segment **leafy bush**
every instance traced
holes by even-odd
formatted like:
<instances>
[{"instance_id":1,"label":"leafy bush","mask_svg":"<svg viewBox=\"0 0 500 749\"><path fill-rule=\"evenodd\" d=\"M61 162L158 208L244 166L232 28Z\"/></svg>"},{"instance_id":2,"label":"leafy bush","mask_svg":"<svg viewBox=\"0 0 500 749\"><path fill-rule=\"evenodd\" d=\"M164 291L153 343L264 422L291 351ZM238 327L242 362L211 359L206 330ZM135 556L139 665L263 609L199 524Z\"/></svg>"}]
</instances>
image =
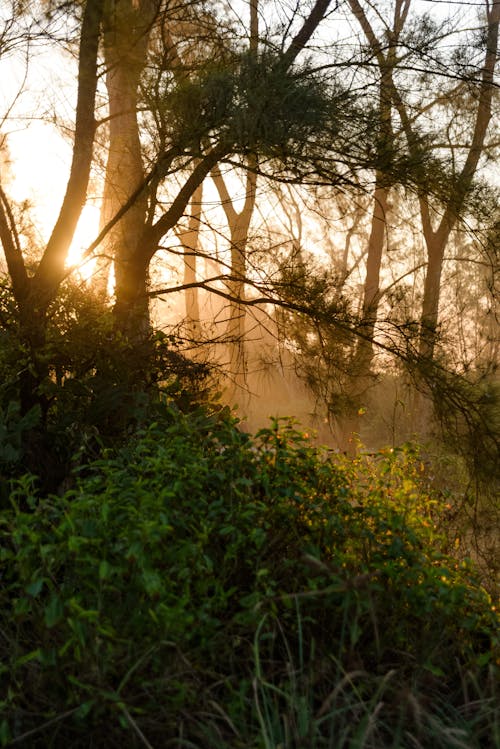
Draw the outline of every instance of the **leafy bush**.
<instances>
[{"instance_id":1,"label":"leafy bush","mask_svg":"<svg viewBox=\"0 0 500 749\"><path fill-rule=\"evenodd\" d=\"M125 447L104 451L101 458L83 470L76 486L61 497L38 497L29 476L12 485L11 506L0 518L2 666L0 676L0 735L3 745L99 747L351 747L490 747L494 725L498 617L467 563L459 565L439 552L433 521L434 509L408 453L386 454L354 465L316 449L290 424L275 422L253 440L239 431L227 412L199 410L185 415L171 405L148 427L138 431Z\"/></svg>"},{"instance_id":2,"label":"leafy bush","mask_svg":"<svg viewBox=\"0 0 500 749\"><path fill-rule=\"evenodd\" d=\"M153 417L159 397L170 397L182 408L190 408L205 397L210 372L205 365L191 362L182 355L175 338L155 330L139 344L128 341L115 330L111 311L89 289L68 283L52 306L45 340L35 353L21 339L9 289L0 284L0 447L0 476L20 475L28 470L36 475L45 490L57 492L68 478L75 461L81 463L97 457L101 448L125 439L140 425ZM33 375L33 406L26 414L21 407L21 378L26 372ZM5 507L5 497L0 496L1 505Z\"/></svg>"}]
</instances>

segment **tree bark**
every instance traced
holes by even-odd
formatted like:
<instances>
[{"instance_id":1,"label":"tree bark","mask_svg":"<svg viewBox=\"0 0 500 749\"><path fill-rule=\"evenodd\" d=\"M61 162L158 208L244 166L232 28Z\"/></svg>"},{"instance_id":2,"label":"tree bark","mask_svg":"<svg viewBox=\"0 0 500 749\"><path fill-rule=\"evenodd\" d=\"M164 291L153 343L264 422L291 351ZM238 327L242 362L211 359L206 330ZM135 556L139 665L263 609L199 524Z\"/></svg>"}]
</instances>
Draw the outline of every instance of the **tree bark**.
<instances>
[{"instance_id":1,"label":"tree bark","mask_svg":"<svg viewBox=\"0 0 500 749\"><path fill-rule=\"evenodd\" d=\"M82 24L79 51L78 86L75 131L72 164L65 194L59 215L41 260L32 280L31 289L32 301L40 315L44 315L48 305L53 299L65 274L65 264L70 245L85 201L90 173L95 132L95 101L97 85L97 59L104 0L88 0L85 6Z\"/></svg>"},{"instance_id":2,"label":"tree bark","mask_svg":"<svg viewBox=\"0 0 500 749\"><path fill-rule=\"evenodd\" d=\"M158 3L153 0L141 0L137 4L130 0L108 0L106 7L104 43L104 51L106 67L106 84L109 100L109 146L100 224L102 229L117 214L144 181L144 171L137 113L140 77L146 65L148 42ZM107 235L103 248L104 256L99 263L98 282L102 294L106 295L110 262L114 261L116 287L130 284L130 280L125 277L134 265L133 259L138 239L143 231L147 213L147 193L143 191Z\"/></svg>"},{"instance_id":3,"label":"tree bark","mask_svg":"<svg viewBox=\"0 0 500 749\"><path fill-rule=\"evenodd\" d=\"M186 325L189 337L195 342L200 339L201 331L200 314L198 288L194 285L197 279L197 258L199 251L200 220L202 207L203 182L195 190L191 199L191 208L188 221L187 231L179 234L179 238L184 248L184 265L183 282L186 286L185 297Z\"/></svg>"},{"instance_id":4,"label":"tree bark","mask_svg":"<svg viewBox=\"0 0 500 749\"><path fill-rule=\"evenodd\" d=\"M392 118L392 74L397 63L396 54L398 42L409 12L410 0L396 0L392 28L387 40L382 43L377 37L363 9L358 0L349 0L349 4L362 29L376 59L380 74L378 110L379 131L376 143L378 167L375 174L375 183L370 233L367 249L366 273L363 290L363 299L360 326L363 336L358 338L351 362L351 412L340 419L339 432L342 436L342 447L346 452L355 453L357 448L353 435L359 434L360 428L359 412L360 400L369 387L374 353L373 342L381 297L380 290L380 274L387 233L387 213L391 186L390 179L381 167L386 163L390 167L391 151L393 139Z\"/></svg>"},{"instance_id":5,"label":"tree bark","mask_svg":"<svg viewBox=\"0 0 500 749\"><path fill-rule=\"evenodd\" d=\"M237 389L245 384L246 371L245 336L245 319L246 315L244 303L245 295L245 281L247 273L246 251L250 224L255 204L257 180L255 170L255 157L252 157L246 175L246 180L245 202L241 212L236 212L224 179L217 165L212 171L212 178L216 186L226 217L230 233L230 251L231 255L230 270L231 280L227 282L228 292L231 298L229 305L229 318L226 333L228 341L229 361L229 370Z\"/></svg>"}]
</instances>

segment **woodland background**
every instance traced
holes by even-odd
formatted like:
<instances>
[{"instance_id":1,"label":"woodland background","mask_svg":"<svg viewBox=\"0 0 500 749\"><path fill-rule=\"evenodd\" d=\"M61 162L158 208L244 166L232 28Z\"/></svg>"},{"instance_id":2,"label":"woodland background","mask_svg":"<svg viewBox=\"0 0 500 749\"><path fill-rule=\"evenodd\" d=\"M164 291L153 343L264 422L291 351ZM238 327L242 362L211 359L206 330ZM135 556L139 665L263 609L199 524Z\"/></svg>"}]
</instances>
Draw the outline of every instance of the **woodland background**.
<instances>
[{"instance_id":1,"label":"woodland background","mask_svg":"<svg viewBox=\"0 0 500 749\"><path fill-rule=\"evenodd\" d=\"M0 295L0 560L4 584L0 632L6 665L0 668L0 738L4 745L288 747L492 747L498 745L498 451L499 398L497 289L500 212L498 181L498 2L332 2L101 0L26 3L2 0L0 7L1 126L0 239L3 249ZM46 151L55 154L47 172L41 167Z\"/></svg>"}]
</instances>

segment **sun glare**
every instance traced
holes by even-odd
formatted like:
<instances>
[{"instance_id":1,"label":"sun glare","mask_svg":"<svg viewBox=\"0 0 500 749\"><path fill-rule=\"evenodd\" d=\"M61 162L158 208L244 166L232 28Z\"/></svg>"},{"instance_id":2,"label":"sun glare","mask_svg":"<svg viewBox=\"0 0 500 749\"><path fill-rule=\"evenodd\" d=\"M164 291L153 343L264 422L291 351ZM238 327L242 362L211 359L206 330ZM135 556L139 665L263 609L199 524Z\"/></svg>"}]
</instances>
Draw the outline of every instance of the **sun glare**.
<instances>
[{"instance_id":1,"label":"sun glare","mask_svg":"<svg viewBox=\"0 0 500 749\"><path fill-rule=\"evenodd\" d=\"M90 282L94 272L96 260L92 258L85 260L83 257L85 251L98 234L100 213L99 208L91 203L87 203L83 209L68 253L67 264L68 268L77 266L77 272L85 281Z\"/></svg>"}]
</instances>

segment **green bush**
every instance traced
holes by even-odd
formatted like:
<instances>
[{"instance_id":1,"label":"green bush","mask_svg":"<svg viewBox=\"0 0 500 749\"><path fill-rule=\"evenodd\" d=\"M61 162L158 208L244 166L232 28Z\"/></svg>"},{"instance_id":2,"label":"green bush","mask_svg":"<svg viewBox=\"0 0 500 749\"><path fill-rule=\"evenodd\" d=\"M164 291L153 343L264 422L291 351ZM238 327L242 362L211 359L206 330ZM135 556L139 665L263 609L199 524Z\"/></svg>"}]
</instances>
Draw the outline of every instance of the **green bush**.
<instances>
[{"instance_id":1,"label":"green bush","mask_svg":"<svg viewBox=\"0 0 500 749\"><path fill-rule=\"evenodd\" d=\"M183 356L175 337L154 330L139 343L129 341L116 331L111 311L91 290L68 282L51 307L45 342L35 351L22 341L9 288L0 282L0 477L20 476L27 470L37 476L41 487L47 491L58 491L67 484L73 466L96 458L103 447L123 442L138 426L153 418L160 396L172 398L181 408L188 409L205 398L209 379L209 367L189 360ZM33 405L26 414L21 405L21 380L28 372L33 376L32 389ZM0 486L0 506L5 506L7 497Z\"/></svg>"},{"instance_id":2,"label":"green bush","mask_svg":"<svg viewBox=\"0 0 500 749\"><path fill-rule=\"evenodd\" d=\"M498 649L496 613L467 563L459 565L439 552L439 539L434 529L435 508L420 479L418 464L406 450L349 463L316 449L291 424L276 422L251 440L224 411L199 410L186 415L170 405L152 425L133 436L127 446L104 452L99 460L81 470L76 487L63 496L38 497L29 476L12 484L11 508L0 517L0 625L2 656L0 679L0 736L2 743L39 747L328 747L490 747L495 728L494 694Z\"/></svg>"}]
</instances>

